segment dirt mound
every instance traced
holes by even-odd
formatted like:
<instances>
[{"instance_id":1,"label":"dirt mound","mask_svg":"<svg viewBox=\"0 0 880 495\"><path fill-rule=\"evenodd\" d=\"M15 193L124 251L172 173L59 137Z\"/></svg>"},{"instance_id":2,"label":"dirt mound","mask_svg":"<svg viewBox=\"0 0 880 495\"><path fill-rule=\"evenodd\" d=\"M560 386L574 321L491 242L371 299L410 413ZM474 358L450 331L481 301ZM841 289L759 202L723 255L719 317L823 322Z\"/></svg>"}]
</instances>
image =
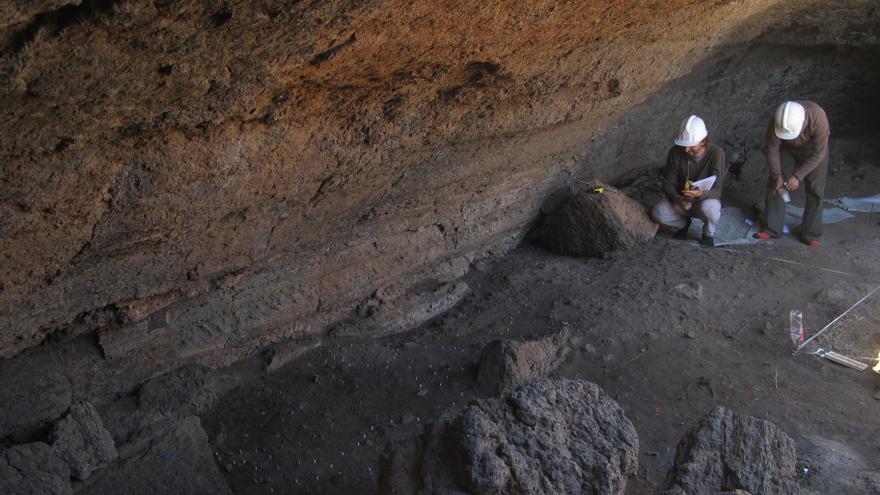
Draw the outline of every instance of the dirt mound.
<instances>
[{"instance_id":1,"label":"dirt mound","mask_svg":"<svg viewBox=\"0 0 880 495\"><path fill-rule=\"evenodd\" d=\"M622 192L599 182L593 182L565 202L546 218L536 237L539 243L554 252L561 254L587 256L602 256L606 253L619 250L626 250L652 239L659 228L650 218L645 208Z\"/></svg>"},{"instance_id":2,"label":"dirt mound","mask_svg":"<svg viewBox=\"0 0 880 495\"><path fill-rule=\"evenodd\" d=\"M545 377L559 366L569 353L571 340L571 330L566 326L561 331L541 339L527 341L497 340L490 342L483 350L478 368L477 383L485 390L494 394L502 394L509 393L519 386L536 379Z\"/></svg>"},{"instance_id":3,"label":"dirt mound","mask_svg":"<svg viewBox=\"0 0 880 495\"><path fill-rule=\"evenodd\" d=\"M723 407L716 407L689 432L683 437L677 448L674 466L667 479L669 495L714 493L737 490L745 490L751 493L797 494L797 484L795 480L797 459L794 441L773 423L748 416L739 415Z\"/></svg>"},{"instance_id":4,"label":"dirt mound","mask_svg":"<svg viewBox=\"0 0 880 495\"><path fill-rule=\"evenodd\" d=\"M637 456L639 445L635 429L620 407L594 384L584 381L562 380L541 380L518 389L506 399L476 400L461 412L448 412L416 438L389 443L383 455L379 492L385 494L415 493L420 490L431 493L625 493L627 479L635 475L638 465Z\"/></svg>"}]
</instances>

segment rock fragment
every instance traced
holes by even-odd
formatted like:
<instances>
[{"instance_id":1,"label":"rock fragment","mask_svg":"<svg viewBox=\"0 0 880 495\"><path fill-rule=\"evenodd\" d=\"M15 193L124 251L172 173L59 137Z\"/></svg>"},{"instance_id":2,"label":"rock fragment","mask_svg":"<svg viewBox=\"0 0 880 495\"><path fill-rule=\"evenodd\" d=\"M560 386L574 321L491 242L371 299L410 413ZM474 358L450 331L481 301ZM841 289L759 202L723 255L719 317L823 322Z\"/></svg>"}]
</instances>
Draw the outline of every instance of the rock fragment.
<instances>
[{"instance_id":1,"label":"rock fragment","mask_svg":"<svg viewBox=\"0 0 880 495\"><path fill-rule=\"evenodd\" d=\"M112 436L104 427L100 417L95 408L90 403L81 403L72 406L67 416L56 424L51 435L53 452L62 460L69 465L72 478L80 480L86 480L93 471L101 468L114 461L118 456Z\"/></svg>"},{"instance_id":2,"label":"rock fragment","mask_svg":"<svg viewBox=\"0 0 880 495\"><path fill-rule=\"evenodd\" d=\"M572 334L569 328L565 327L561 331L540 339L528 341L496 340L490 343L483 349L478 368L477 381L480 387L492 394L503 394L511 392L517 387L536 379L546 377L561 364L570 351Z\"/></svg>"}]
</instances>

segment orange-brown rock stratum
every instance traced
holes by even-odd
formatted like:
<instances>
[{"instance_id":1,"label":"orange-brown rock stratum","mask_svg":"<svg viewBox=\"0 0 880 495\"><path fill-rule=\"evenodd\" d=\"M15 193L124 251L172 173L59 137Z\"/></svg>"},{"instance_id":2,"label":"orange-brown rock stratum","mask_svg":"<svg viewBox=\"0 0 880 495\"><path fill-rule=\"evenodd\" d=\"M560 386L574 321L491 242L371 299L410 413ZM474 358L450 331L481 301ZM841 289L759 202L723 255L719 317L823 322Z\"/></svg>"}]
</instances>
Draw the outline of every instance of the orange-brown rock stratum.
<instances>
[{"instance_id":1,"label":"orange-brown rock stratum","mask_svg":"<svg viewBox=\"0 0 880 495\"><path fill-rule=\"evenodd\" d=\"M233 362L272 342L296 337L401 330L453 304L468 291L455 281L474 265L517 244L549 193L577 177L610 179L626 170L591 161L586 152L596 133L663 84L685 73L716 48L750 40L772 23L787 22L810 2L781 9L779 0L682 0L583 2L346 1L304 2L275 0L11 1L0 7L2 93L0 97L0 357L10 357L45 341L94 333L106 359L160 356L174 362L192 360L213 365Z\"/></svg>"}]
</instances>

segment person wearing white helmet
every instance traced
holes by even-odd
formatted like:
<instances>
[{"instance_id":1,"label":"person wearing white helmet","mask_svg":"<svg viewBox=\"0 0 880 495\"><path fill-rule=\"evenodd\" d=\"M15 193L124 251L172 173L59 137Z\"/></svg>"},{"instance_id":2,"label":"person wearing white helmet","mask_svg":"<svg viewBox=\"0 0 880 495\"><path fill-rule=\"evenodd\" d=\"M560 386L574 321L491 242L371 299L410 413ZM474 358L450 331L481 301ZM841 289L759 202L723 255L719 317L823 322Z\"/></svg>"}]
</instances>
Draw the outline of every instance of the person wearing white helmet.
<instances>
[{"instance_id":1,"label":"person wearing white helmet","mask_svg":"<svg viewBox=\"0 0 880 495\"><path fill-rule=\"evenodd\" d=\"M800 239L809 246L819 246L823 228L822 215L822 205L828 169L828 144L830 129L825 111L818 105L810 101L788 101L778 106L768 125L765 135L765 154L769 170L768 188L765 199L765 216L763 230L753 236L759 239L772 239L782 235L786 205L783 190L794 193L803 183L806 196L805 208L800 228ZM786 178L782 170L780 150L784 150L793 156L795 164L793 171Z\"/></svg>"},{"instance_id":2,"label":"person wearing white helmet","mask_svg":"<svg viewBox=\"0 0 880 495\"><path fill-rule=\"evenodd\" d=\"M726 165L724 152L719 146L709 143L707 129L704 120L694 114L682 121L674 146L670 149L662 175L662 189L665 197L651 210L654 220L662 225L675 230L675 238L686 240L692 217L697 217L703 221L701 244L709 247L714 246L715 227L721 216L721 207L720 198L722 190ZM690 187L692 183L715 175L715 181L711 188Z\"/></svg>"}]
</instances>

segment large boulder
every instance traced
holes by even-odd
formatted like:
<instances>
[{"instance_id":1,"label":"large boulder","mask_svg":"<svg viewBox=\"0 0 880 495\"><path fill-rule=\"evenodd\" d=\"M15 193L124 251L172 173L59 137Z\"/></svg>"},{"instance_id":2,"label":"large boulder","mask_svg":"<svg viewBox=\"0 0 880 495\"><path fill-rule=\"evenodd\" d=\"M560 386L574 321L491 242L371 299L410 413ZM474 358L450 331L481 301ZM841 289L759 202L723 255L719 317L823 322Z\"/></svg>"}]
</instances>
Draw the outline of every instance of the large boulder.
<instances>
[{"instance_id":1,"label":"large boulder","mask_svg":"<svg viewBox=\"0 0 880 495\"><path fill-rule=\"evenodd\" d=\"M70 481L70 472L66 463L57 457L50 446L41 442L14 446L0 453L0 493L4 494L27 495L68 495L73 493Z\"/></svg>"},{"instance_id":2,"label":"large boulder","mask_svg":"<svg viewBox=\"0 0 880 495\"><path fill-rule=\"evenodd\" d=\"M118 456L112 436L104 427L100 417L95 408L90 403L83 403L72 406L67 416L57 423L53 429L51 436L53 450L57 456L69 465L72 477L84 481L94 471L101 468L114 461Z\"/></svg>"},{"instance_id":3,"label":"large boulder","mask_svg":"<svg viewBox=\"0 0 880 495\"><path fill-rule=\"evenodd\" d=\"M544 379L521 387L505 399L475 400L462 411L450 410L415 438L389 443L382 457L379 485L381 494L444 493L482 493L503 494L542 493L589 494L593 493L614 494L625 493L627 480L637 472L638 439L635 429L618 405L594 384L582 381Z\"/></svg>"},{"instance_id":4,"label":"large boulder","mask_svg":"<svg viewBox=\"0 0 880 495\"><path fill-rule=\"evenodd\" d=\"M182 419L159 422L141 432L130 442L120 447L120 460L109 468L92 483L78 492L82 495L101 495L111 493L161 494L174 493L180 495L200 495L207 494L218 495L231 494L229 487L217 468L212 456L212 448L197 416L188 416Z\"/></svg>"},{"instance_id":5,"label":"large boulder","mask_svg":"<svg viewBox=\"0 0 880 495\"><path fill-rule=\"evenodd\" d=\"M795 443L787 434L771 422L737 414L723 407L716 407L682 438L677 448L674 465L667 478L667 495L694 495L739 490L744 490L753 493L771 493L781 495L797 493Z\"/></svg>"},{"instance_id":6,"label":"large boulder","mask_svg":"<svg viewBox=\"0 0 880 495\"><path fill-rule=\"evenodd\" d=\"M600 257L609 252L630 249L637 245L651 240L657 232L658 226L651 219L643 206L622 192L597 181L589 184L567 200L546 217L535 235L538 241L548 249L559 254Z\"/></svg>"},{"instance_id":7,"label":"large boulder","mask_svg":"<svg viewBox=\"0 0 880 495\"><path fill-rule=\"evenodd\" d=\"M497 340L490 342L483 350L478 367L477 382L485 390L494 394L504 394L509 393L519 386L548 375L558 367L568 354L571 340L571 330L567 326L560 331L540 339L527 341Z\"/></svg>"}]
</instances>

